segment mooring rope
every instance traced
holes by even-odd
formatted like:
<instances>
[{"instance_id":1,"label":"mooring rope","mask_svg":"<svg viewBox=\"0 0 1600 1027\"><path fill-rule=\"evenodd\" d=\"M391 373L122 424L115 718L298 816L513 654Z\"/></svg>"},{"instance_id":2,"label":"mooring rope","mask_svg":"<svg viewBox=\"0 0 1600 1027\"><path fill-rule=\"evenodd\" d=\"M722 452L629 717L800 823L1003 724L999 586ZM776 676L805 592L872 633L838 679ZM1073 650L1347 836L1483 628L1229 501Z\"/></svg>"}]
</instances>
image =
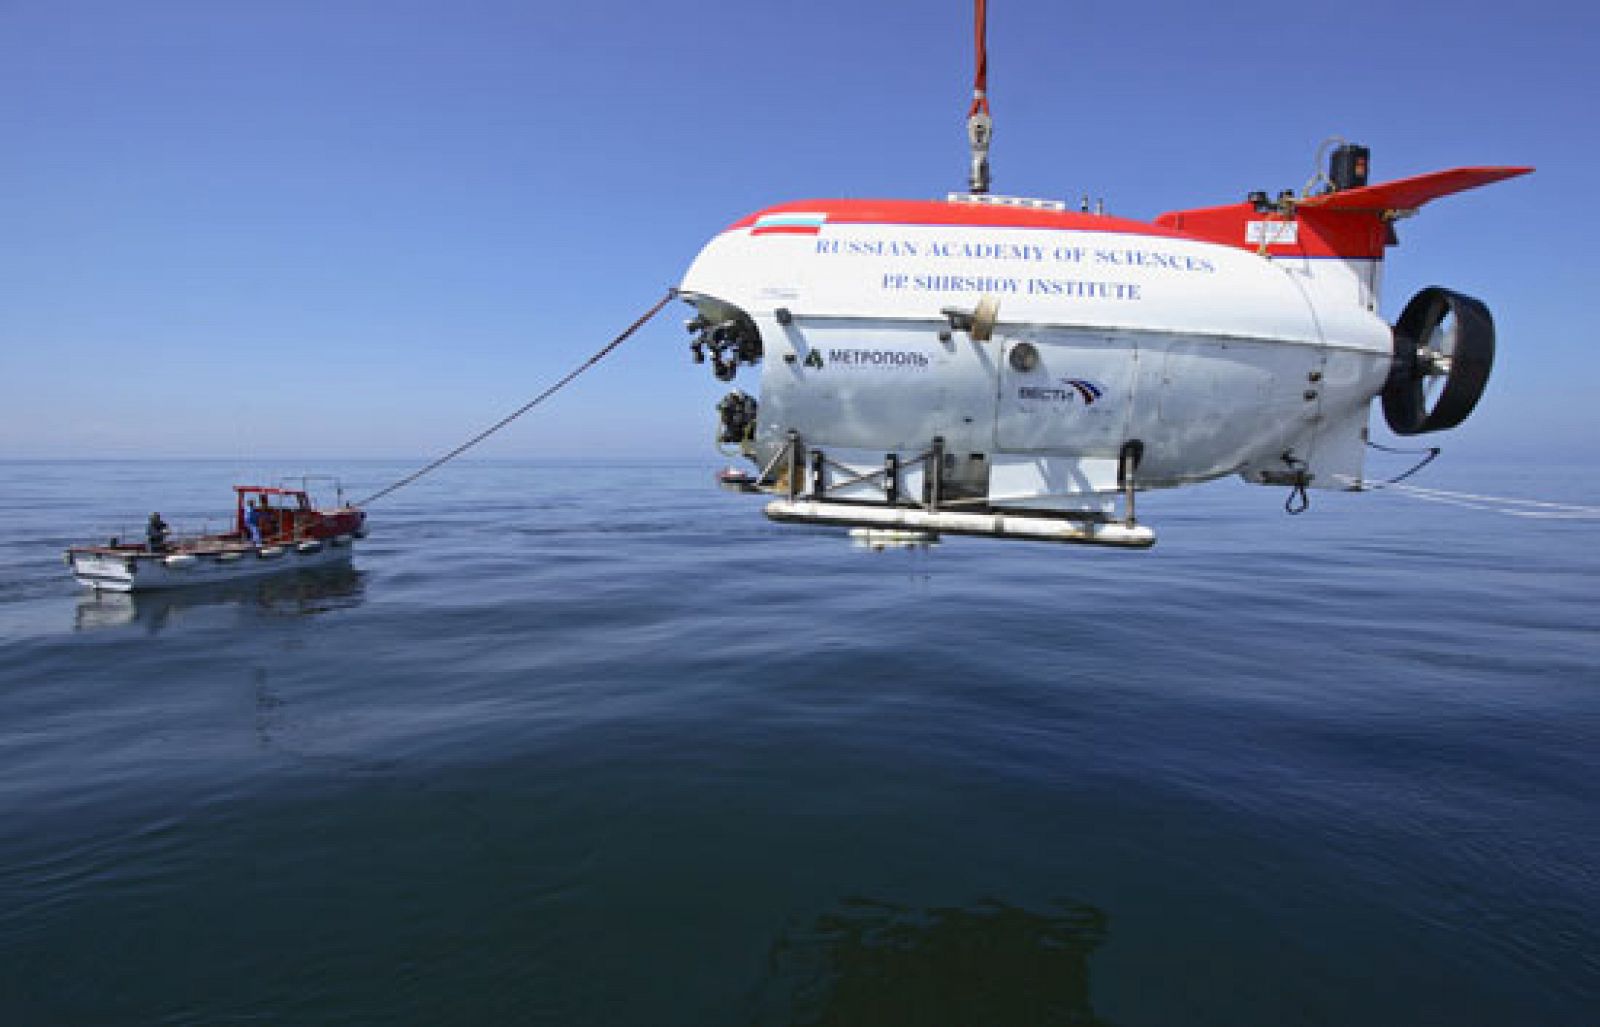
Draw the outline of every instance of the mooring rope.
<instances>
[{"instance_id":1,"label":"mooring rope","mask_svg":"<svg viewBox=\"0 0 1600 1027\"><path fill-rule=\"evenodd\" d=\"M1417 473L1441 455L1443 447L1433 446L1422 449L1406 449L1391 447L1373 442L1369 439L1365 443L1371 449L1395 455L1422 456L1421 460L1404 472L1380 483L1385 486L1397 484Z\"/></svg>"},{"instance_id":2,"label":"mooring rope","mask_svg":"<svg viewBox=\"0 0 1600 1027\"><path fill-rule=\"evenodd\" d=\"M420 469L354 504L356 506L366 506L413 482L447 462L455 458L506 426L553 395L613 351L662 310L679 292L673 287L645 313L638 318L619 335L569 373L519 408L465 442Z\"/></svg>"},{"instance_id":3,"label":"mooring rope","mask_svg":"<svg viewBox=\"0 0 1600 1027\"><path fill-rule=\"evenodd\" d=\"M1600 519L1600 507L1515 497L1508 497L1449 491L1399 483L1398 481L1382 482L1365 481L1345 476L1338 476L1342 480L1360 490L1391 491L1413 498L1524 518L1585 520Z\"/></svg>"}]
</instances>

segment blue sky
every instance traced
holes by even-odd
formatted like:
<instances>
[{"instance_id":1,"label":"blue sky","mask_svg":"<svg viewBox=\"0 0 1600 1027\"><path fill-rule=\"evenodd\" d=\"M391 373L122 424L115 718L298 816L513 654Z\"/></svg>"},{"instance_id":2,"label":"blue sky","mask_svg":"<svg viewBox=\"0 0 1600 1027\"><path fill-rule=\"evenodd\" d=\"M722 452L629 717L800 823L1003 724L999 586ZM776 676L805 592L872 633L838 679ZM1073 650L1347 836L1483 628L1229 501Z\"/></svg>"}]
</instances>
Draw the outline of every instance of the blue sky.
<instances>
[{"instance_id":1,"label":"blue sky","mask_svg":"<svg viewBox=\"0 0 1600 1027\"><path fill-rule=\"evenodd\" d=\"M814 196L938 196L965 185L964 119L972 72L970 4L928 0L550 4L495 2L95 2L7 0L0 10L0 457L209 456L246 460L432 456L513 409L601 345L677 280L702 243L739 215L777 201ZM995 2L989 15L995 191L1033 196L1105 196L1110 212L1139 218L1303 184L1322 138L1337 134L1372 146L1375 181L1464 164L1536 164L1536 175L1441 201L1406 223L1389 263L1385 310L1391 320L1416 288L1441 283L1486 299L1500 326L1500 358L1484 404L1464 428L1442 438L1462 452L1536 459L1554 445L1582 454L1598 433L1591 297L1597 273L1595 201L1598 16L1590 5L1345 3L1341 5ZM699 457L709 453L719 383L690 361L676 309L570 389L481 448L482 455Z\"/></svg>"}]
</instances>

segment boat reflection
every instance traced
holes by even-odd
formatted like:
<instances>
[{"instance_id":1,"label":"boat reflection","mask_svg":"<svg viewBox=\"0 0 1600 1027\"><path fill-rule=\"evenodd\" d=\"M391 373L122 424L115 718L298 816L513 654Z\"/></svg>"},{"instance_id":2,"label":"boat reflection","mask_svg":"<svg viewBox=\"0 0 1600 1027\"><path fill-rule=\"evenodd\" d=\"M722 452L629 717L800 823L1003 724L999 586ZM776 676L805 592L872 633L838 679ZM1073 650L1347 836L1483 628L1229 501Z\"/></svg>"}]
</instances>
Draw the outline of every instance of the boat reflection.
<instances>
[{"instance_id":1,"label":"boat reflection","mask_svg":"<svg viewBox=\"0 0 1600 1027\"><path fill-rule=\"evenodd\" d=\"M203 585L180 590L126 593L95 591L84 594L76 606L75 629L84 630L141 625L151 634L158 633L188 612L207 607L236 606L275 616L308 616L356 606L364 599L364 574L348 566L338 566L244 581Z\"/></svg>"},{"instance_id":2,"label":"boat reflection","mask_svg":"<svg viewBox=\"0 0 1600 1027\"><path fill-rule=\"evenodd\" d=\"M1088 957L1106 939L1106 914L1090 906L1058 902L1039 912L989 900L967 907L916 909L855 898L800 929L787 931L774 944L769 958L770 974L757 996L756 1023L853 1024L962 1024L1093 1025L1105 1023L1091 1009Z\"/></svg>"}]
</instances>

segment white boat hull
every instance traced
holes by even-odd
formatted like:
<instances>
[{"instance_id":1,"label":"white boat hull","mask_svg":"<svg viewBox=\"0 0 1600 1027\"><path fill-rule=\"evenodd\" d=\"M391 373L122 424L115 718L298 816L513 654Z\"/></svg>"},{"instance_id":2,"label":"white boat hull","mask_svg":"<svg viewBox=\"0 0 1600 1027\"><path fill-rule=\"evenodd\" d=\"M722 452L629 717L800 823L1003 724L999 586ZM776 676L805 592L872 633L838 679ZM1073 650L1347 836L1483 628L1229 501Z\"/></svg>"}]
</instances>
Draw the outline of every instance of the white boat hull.
<instances>
[{"instance_id":1,"label":"white boat hull","mask_svg":"<svg viewBox=\"0 0 1600 1027\"><path fill-rule=\"evenodd\" d=\"M175 553L96 550L70 550L66 557L78 582L92 589L115 592L138 592L175 589L215 583L240 581L305 570L346 565L352 560L353 544L318 543L302 546L289 543L259 547L237 547Z\"/></svg>"}]
</instances>

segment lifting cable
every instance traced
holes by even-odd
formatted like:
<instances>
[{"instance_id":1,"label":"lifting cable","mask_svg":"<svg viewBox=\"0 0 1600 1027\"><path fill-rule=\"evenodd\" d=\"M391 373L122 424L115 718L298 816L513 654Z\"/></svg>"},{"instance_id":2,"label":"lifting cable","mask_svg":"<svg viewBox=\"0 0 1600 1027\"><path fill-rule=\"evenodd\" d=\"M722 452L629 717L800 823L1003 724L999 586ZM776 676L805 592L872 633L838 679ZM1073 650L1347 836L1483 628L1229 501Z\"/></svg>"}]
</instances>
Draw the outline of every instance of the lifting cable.
<instances>
[{"instance_id":1,"label":"lifting cable","mask_svg":"<svg viewBox=\"0 0 1600 1027\"><path fill-rule=\"evenodd\" d=\"M975 0L975 74L972 101L968 111L967 128L971 154L971 166L969 174L969 191L975 194L984 194L989 191L990 183L988 153L992 135L992 122L987 94L986 7L986 0Z\"/></svg>"},{"instance_id":2,"label":"lifting cable","mask_svg":"<svg viewBox=\"0 0 1600 1027\"><path fill-rule=\"evenodd\" d=\"M506 426L560 390L619 346L663 309L679 292L673 287L645 313L638 318L619 335L576 368L519 408L449 452L409 475L354 504L356 506L365 506L411 483L461 454Z\"/></svg>"},{"instance_id":3,"label":"lifting cable","mask_svg":"<svg viewBox=\"0 0 1600 1027\"><path fill-rule=\"evenodd\" d=\"M975 72L973 100L968 114L969 118L982 114L989 115L990 111L987 96L986 10L986 0L975 0Z\"/></svg>"}]
</instances>

